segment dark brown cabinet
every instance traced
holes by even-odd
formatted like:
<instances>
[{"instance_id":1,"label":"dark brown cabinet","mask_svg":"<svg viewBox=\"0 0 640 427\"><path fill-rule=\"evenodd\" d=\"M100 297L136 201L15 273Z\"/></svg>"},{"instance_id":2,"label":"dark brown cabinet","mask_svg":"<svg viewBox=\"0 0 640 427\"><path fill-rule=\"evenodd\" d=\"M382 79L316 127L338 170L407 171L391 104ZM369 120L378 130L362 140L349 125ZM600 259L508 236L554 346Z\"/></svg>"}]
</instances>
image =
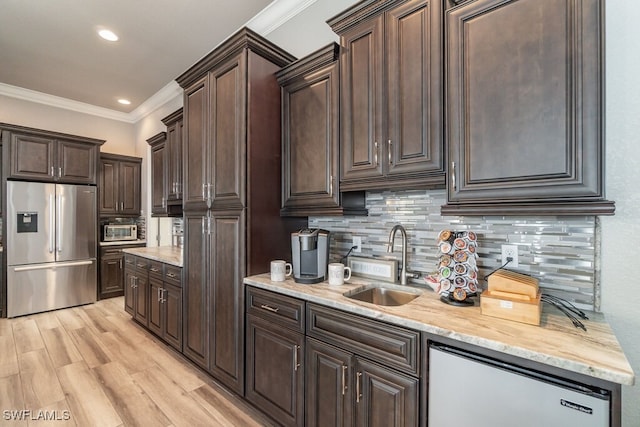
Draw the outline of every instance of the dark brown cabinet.
<instances>
[{"instance_id":1,"label":"dark brown cabinet","mask_svg":"<svg viewBox=\"0 0 640 427\"><path fill-rule=\"evenodd\" d=\"M532 2L493 0L481 0L463 3L447 11L446 15L447 133L449 156L448 202L442 209L442 214L461 215L525 215L548 214L556 215L613 214L615 204L604 199L604 2L599 0L582 0L560 3L550 0Z\"/></svg>"},{"instance_id":2,"label":"dark brown cabinet","mask_svg":"<svg viewBox=\"0 0 640 427\"><path fill-rule=\"evenodd\" d=\"M420 418L420 403L419 396L420 384L419 375L420 333L313 304L307 304L307 366L306 377L307 425L417 426Z\"/></svg>"},{"instance_id":3,"label":"dark brown cabinet","mask_svg":"<svg viewBox=\"0 0 640 427\"><path fill-rule=\"evenodd\" d=\"M167 202L168 202L167 182L168 174L168 149L166 143L166 132L161 132L146 140L151 147L150 163L151 167L151 210L152 216L165 216L168 212Z\"/></svg>"},{"instance_id":4,"label":"dark brown cabinet","mask_svg":"<svg viewBox=\"0 0 640 427\"><path fill-rule=\"evenodd\" d=\"M288 222L279 216L280 199L264 189L280 188L280 105L279 88L274 73L292 60L291 56L245 27L179 77L177 81L184 89L183 169L184 249L184 333L183 353L228 387L240 394L244 394L244 298L242 281L245 276L268 271L270 258L287 256L290 251L289 233L300 225L300 221Z\"/></svg>"},{"instance_id":5,"label":"dark brown cabinet","mask_svg":"<svg viewBox=\"0 0 640 427\"><path fill-rule=\"evenodd\" d=\"M149 263L146 259L127 254L125 257L125 310L138 322L145 326L148 326L149 314Z\"/></svg>"},{"instance_id":6,"label":"dark brown cabinet","mask_svg":"<svg viewBox=\"0 0 640 427\"><path fill-rule=\"evenodd\" d=\"M99 252L100 259L99 264L99 278L98 299L102 299L120 296L124 295L124 256L123 249L127 248L140 247L145 245L119 245L117 246L101 246Z\"/></svg>"},{"instance_id":7,"label":"dark brown cabinet","mask_svg":"<svg viewBox=\"0 0 640 427\"><path fill-rule=\"evenodd\" d=\"M442 21L442 2L430 0L361 2L329 21L333 30L340 35L342 51L340 60L341 70L341 168L340 191L397 188L416 188L445 187L443 134Z\"/></svg>"},{"instance_id":8,"label":"dark brown cabinet","mask_svg":"<svg viewBox=\"0 0 640 427\"><path fill-rule=\"evenodd\" d=\"M148 328L166 342L177 350L182 352L182 309L181 268L167 264L161 263L153 260L149 272L149 317Z\"/></svg>"},{"instance_id":9,"label":"dark brown cabinet","mask_svg":"<svg viewBox=\"0 0 640 427\"><path fill-rule=\"evenodd\" d=\"M161 120L167 128L166 132L167 138L166 142L167 148L167 177L166 181L167 191L167 202L169 206L178 205L180 213L182 212L182 188L183 184L182 173L182 149L183 127L183 109L182 107Z\"/></svg>"},{"instance_id":10,"label":"dark brown cabinet","mask_svg":"<svg viewBox=\"0 0 640 427\"><path fill-rule=\"evenodd\" d=\"M282 204L281 215L288 216L328 215L335 214L366 214L363 192L341 193L339 189L340 160L339 145L339 65L338 60L339 46L334 43L280 70L276 75L281 88L282 107L282 151L283 161L282 184Z\"/></svg>"},{"instance_id":11,"label":"dark brown cabinet","mask_svg":"<svg viewBox=\"0 0 640 427\"><path fill-rule=\"evenodd\" d=\"M141 212L141 165L142 159L137 157L125 156L106 153L100 153L100 168L98 188L99 190L99 211L101 216L139 216Z\"/></svg>"},{"instance_id":12,"label":"dark brown cabinet","mask_svg":"<svg viewBox=\"0 0 640 427\"><path fill-rule=\"evenodd\" d=\"M8 152L9 168L7 175L8 178L53 182L83 184L96 184L96 172L98 165L99 147L106 141L5 124L0 124L2 130L3 145Z\"/></svg>"},{"instance_id":13,"label":"dark brown cabinet","mask_svg":"<svg viewBox=\"0 0 640 427\"><path fill-rule=\"evenodd\" d=\"M250 287L247 291L247 306L246 355L247 376L246 399L284 426L303 426L305 421L304 412L304 371L305 367L304 302L293 298L277 295Z\"/></svg>"}]
</instances>

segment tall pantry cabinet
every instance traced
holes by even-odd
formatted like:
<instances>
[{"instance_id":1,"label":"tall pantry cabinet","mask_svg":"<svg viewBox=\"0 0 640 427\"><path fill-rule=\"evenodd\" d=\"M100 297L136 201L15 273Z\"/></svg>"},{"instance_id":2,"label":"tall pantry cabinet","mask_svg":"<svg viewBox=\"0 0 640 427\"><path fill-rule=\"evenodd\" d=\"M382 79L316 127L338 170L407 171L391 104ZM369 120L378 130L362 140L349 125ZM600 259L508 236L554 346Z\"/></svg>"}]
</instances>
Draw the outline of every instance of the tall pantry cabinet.
<instances>
[{"instance_id":1,"label":"tall pantry cabinet","mask_svg":"<svg viewBox=\"0 0 640 427\"><path fill-rule=\"evenodd\" d=\"M183 189L184 229L184 354L227 386L240 394L244 393L244 302L242 281L245 276L268 272L270 259L290 259L290 232L307 224L299 219L281 219L279 194L281 171L280 130L280 88L273 73L294 60L292 56L245 27L176 79L184 91L184 126L183 141L184 183Z\"/></svg>"}]
</instances>

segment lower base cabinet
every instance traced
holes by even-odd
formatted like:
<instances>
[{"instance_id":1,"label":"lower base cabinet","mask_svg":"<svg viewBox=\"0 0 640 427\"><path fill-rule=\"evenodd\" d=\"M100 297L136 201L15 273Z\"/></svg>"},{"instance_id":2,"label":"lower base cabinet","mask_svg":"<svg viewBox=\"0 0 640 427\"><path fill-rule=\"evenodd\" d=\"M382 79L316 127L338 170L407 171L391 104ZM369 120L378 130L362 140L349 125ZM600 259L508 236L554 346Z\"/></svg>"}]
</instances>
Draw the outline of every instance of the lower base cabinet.
<instances>
[{"instance_id":1,"label":"lower base cabinet","mask_svg":"<svg viewBox=\"0 0 640 427\"><path fill-rule=\"evenodd\" d=\"M304 347L305 343L304 328L304 302L296 299L248 287L246 301L247 320L246 325L246 377L245 398L283 426L304 426Z\"/></svg>"},{"instance_id":2,"label":"lower base cabinet","mask_svg":"<svg viewBox=\"0 0 640 427\"><path fill-rule=\"evenodd\" d=\"M417 427L420 421L420 334L414 331L259 289L247 287L246 370L247 379L245 398L280 424L286 426L352 426Z\"/></svg>"},{"instance_id":3,"label":"lower base cabinet","mask_svg":"<svg viewBox=\"0 0 640 427\"><path fill-rule=\"evenodd\" d=\"M156 261L149 261L144 258L131 255L125 255L125 310L137 321L142 324L164 341L179 351L182 351L183 340L182 307L183 302L182 291L181 268Z\"/></svg>"},{"instance_id":4,"label":"lower base cabinet","mask_svg":"<svg viewBox=\"0 0 640 427\"><path fill-rule=\"evenodd\" d=\"M307 338L306 403L306 425L318 427L327 426L417 426L419 417L418 411L419 403L419 379L392 370L312 338Z\"/></svg>"}]
</instances>

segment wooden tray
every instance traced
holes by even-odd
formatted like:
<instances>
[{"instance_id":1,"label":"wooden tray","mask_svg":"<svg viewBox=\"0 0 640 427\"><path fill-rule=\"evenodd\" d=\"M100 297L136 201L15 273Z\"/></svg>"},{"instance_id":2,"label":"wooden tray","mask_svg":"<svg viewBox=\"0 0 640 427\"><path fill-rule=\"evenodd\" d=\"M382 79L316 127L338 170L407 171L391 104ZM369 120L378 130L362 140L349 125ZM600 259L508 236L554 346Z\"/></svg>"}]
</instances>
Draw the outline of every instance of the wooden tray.
<instances>
[{"instance_id":1,"label":"wooden tray","mask_svg":"<svg viewBox=\"0 0 640 427\"><path fill-rule=\"evenodd\" d=\"M541 293L539 290L535 298L530 299L526 295L524 299L522 294L509 294L508 292L500 291L493 293L488 290L482 293L480 300L481 314L494 317L510 320L533 325L539 325L540 323L542 305L541 300Z\"/></svg>"}]
</instances>

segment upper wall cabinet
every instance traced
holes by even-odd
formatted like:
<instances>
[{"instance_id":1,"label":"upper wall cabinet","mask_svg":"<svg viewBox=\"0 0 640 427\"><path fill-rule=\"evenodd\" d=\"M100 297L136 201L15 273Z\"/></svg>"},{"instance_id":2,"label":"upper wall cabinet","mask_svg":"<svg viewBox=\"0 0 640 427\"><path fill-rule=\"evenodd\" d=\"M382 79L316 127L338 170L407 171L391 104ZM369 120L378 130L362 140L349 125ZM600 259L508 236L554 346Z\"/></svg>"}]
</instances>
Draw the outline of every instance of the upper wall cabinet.
<instances>
[{"instance_id":1,"label":"upper wall cabinet","mask_svg":"<svg viewBox=\"0 0 640 427\"><path fill-rule=\"evenodd\" d=\"M383 0L370 0L361 2L327 22L340 37L342 50L340 61L341 71L341 191L396 188L400 189L415 188L445 187L443 141L442 16L442 1L422 0L395 1Z\"/></svg>"},{"instance_id":2,"label":"upper wall cabinet","mask_svg":"<svg viewBox=\"0 0 640 427\"><path fill-rule=\"evenodd\" d=\"M339 188L339 68L338 60L339 46L334 43L311 54L293 63L279 71L276 75L281 86L282 108L282 216L334 215L349 214L365 214L364 201L364 192L340 193Z\"/></svg>"},{"instance_id":3,"label":"upper wall cabinet","mask_svg":"<svg viewBox=\"0 0 640 427\"><path fill-rule=\"evenodd\" d=\"M101 216L140 216L141 212L141 158L105 153L100 153L100 170L98 187L99 193L99 211Z\"/></svg>"},{"instance_id":4,"label":"upper wall cabinet","mask_svg":"<svg viewBox=\"0 0 640 427\"><path fill-rule=\"evenodd\" d=\"M446 65L447 144L449 152L448 202L442 209L442 214L461 215L510 215L549 214L553 215L614 214L614 203L604 199L604 129L603 125L604 93L604 0L475 0L462 3L446 12Z\"/></svg>"},{"instance_id":5,"label":"upper wall cabinet","mask_svg":"<svg viewBox=\"0 0 640 427\"><path fill-rule=\"evenodd\" d=\"M167 176L166 180L167 190L167 202L169 206L180 205L180 215L182 211L181 207L182 203L182 188L183 184L182 175L182 145L183 123L183 109L182 107L161 120L167 128L166 132L167 160Z\"/></svg>"},{"instance_id":6,"label":"upper wall cabinet","mask_svg":"<svg viewBox=\"0 0 640 427\"><path fill-rule=\"evenodd\" d=\"M152 216L166 216L168 212L167 203L167 189L168 167L168 153L166 141L166 132L161 132L146 140L151 147L150 163L151 165L151 212Z\"/></svg>"},{"instance_id":7,"label":"upper wall cabinet","mask_svg":"<svg viewBox=\"0 0 640 427\"><path fill-rule=\"evenodd\" d=\"M0 128L3 132L3 145L8 151L9 166L7 176L9 178L50 182L87 184L96 184L96 172L98 165L99 147L106 141L53 132L11 125L0 124Z\"/></svg>"}]
</instances>

